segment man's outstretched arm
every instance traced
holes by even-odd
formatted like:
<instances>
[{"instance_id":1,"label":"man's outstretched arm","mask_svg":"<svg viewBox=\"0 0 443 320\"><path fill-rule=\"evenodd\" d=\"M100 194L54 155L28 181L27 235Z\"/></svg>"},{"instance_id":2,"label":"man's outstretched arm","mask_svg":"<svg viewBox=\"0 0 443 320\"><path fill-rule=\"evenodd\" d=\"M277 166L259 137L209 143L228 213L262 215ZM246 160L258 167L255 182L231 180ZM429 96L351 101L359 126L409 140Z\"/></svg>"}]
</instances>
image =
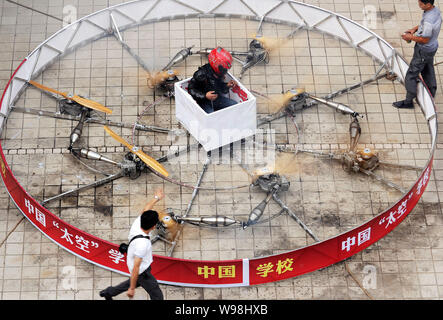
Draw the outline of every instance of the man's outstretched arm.
<instances>
[{"instance_id":1,"label":"man's outstretched arm","mask_svg":"<svg viewBox=\"0 0 443 320\"><path fill-rule=\"evenodd\" d=\"M164 193L162 189L160 188L156 190L154 194L154 198L147 203L143 209L142 213L149 210L153 210L152 209L156 203L164 198Z\"/></svg>"}]
</instances>

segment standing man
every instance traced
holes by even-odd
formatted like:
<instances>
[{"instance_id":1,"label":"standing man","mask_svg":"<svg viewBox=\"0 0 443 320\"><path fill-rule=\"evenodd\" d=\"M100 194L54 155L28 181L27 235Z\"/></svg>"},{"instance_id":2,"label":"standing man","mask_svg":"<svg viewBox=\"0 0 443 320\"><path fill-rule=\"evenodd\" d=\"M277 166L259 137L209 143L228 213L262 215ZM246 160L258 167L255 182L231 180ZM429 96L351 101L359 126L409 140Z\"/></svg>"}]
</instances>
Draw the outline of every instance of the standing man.
<instances>
[{"instance_id":1,"label":"standing man","mask_svg":"<svg viewBox=\"0 0 443 320\"><path fill-rule=\"evenodd\" d=\"M129 279L114 287L111 286L98 293L107 300L112 300L112 297L126 291L129 298L133 298L136 287L141 286L147 291L150 296L151 300L163 300L163 295L157 281L151 273L151 264L153 260L151 242L148 234L155 228L159 220L157 211L151 210L157 202L164 198L163 190L159 189L154 193L154 198L146 204L141 215L136 218L131 227L128 238L130 242L127 251L127 264L131 275Z\"/></svg>"},{"instance_id":2,"label":"standing man","mask_svg":"<svg viewBox=\"0 0 443 320\"><path fill-rule=\"evenodd\" d=\"M442 22L441 12L438 8L434 6L434 0L418 0L418 5L424 12L420 25L406 31L402 36L403 40L408 42L415 41L414 53L407 73L405 79L405 85L407 92L406 99L401 101L394 102L393 106L397 108L414 108L413 101L417 94L417 84L419 75L421 74L425 83L434 97L436 92L437 86L434 67L434 57L438 48L438 38Z\"/></svg>"}]
</instances>

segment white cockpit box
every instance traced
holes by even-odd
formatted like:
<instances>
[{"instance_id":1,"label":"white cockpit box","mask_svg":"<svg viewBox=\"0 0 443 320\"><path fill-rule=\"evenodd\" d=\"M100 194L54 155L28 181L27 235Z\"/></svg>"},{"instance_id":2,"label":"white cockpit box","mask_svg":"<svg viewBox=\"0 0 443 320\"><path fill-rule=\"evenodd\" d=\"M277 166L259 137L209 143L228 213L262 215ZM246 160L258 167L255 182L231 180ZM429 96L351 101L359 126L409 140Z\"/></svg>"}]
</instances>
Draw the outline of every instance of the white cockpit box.
<instances>
[{"instance_id":1,"label":"white cockpit box","mask_svg":"<svg viewBox=\"0 0 443 320\"><path fill-rule=\"evenodd\" d=\"M256 99L238 80L228 73L225 80L227 82L232 79L236 81L238 85L230 89L226 96L238 102L238 103L229 107L208 114L201 108L188 92L188 84L191 78L186 79L175 83L176 116L179 121L188 131L203 147L206 151L210 151L245 138L255 134L257 125L256 114Z\"/></svg>"}]
</instances>

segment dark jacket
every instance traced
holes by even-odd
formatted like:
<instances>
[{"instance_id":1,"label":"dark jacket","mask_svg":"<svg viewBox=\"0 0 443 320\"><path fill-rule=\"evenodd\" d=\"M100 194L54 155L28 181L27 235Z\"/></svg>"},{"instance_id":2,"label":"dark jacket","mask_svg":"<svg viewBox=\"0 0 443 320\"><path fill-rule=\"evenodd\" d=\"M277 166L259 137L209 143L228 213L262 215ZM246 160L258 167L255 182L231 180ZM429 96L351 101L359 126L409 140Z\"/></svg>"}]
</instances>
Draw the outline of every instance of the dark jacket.
<instances>
[{"instance_id":1,"label":"dark jacket","mask_svg":"<svg viewBox=\"0 0 443 320\"><path fill-rule=\"evenodd\" d=\"M229 89L226 83L223 81L224 77L220 78L216 77L216 75L209 63L200 67L194 74L192 78L189 83L188 90L189 93L196 101L199 104L209 101L206 97L206 93L210 91L215 91L216 94L225 94L229 92Z\"/></svg>"}]
</instances>

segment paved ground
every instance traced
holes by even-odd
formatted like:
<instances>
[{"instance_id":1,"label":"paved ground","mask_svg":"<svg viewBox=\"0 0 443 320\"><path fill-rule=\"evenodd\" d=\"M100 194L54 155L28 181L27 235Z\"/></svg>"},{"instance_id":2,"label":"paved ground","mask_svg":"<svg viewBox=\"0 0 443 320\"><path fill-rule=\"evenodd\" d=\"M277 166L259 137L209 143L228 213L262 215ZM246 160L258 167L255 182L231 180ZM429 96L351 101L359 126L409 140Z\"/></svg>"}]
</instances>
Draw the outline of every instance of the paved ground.
<instances>
[{"instance_id":1,"label":"paved ground","mask_svg":"<svg viewBox=\"0 0 443 320\"><path fill-rule=\"evenodd\" d=\"M442 212L440 203L443 155L438 145L432 178L422 199L413 212L396 230L374 245L343 263L296 278L271 284L244 288L209 289L162 286L166 299L438 299L443 296L443 259ZM0 240L5 239L0 248L0 290L2 299L99 299L98 291L106 286L120 282L123 277L89 264L60 249L34 229L21 215L2 188L0 192ZM326 239L368 220L399 198L400 193L366 177L345 173L340 164L303 155L277 155L276 166L290 179L291 187L284 199L303 219L319 239ZM242 81L249 89L274 96L296 85L319 96L371 77L378 67L372 60L344 44L314 32L299 31L295 38L273 52L268 66L258 66L246 73ZM58 89L72 91L103 103L113 110L112 121L133 122L148 103L161 98L161 94L146 87L146 74L113 38L105 38L68 55L45 71L38 81ZM13 112L2 134L2 143L8 162L20 183L38 200L100 178L81 166L66 152L67 139L75 123ZM175 212L184 212L191 197L189 189L163 181L155 176L143 175L136 180L122 179L106 186L49 204L52 211L79 228L116 243L125 239L131 222L156 187L163 187L167 196L158 209L173 208ZM418 110L396 111L390 104L404 95L404 88L398 83L382 80L377 83L336 99L351 105L364 115L360 145L377 149L384 160L420 166L429 158L429 135L422 115ZM151 24L124 32L124 37L130 46L155 69L159 69L183 46L210 47L220 45L237 50L245 50L258 22L235 19L206 19L182 19ZM174 257L209 260L247 258L281 252L312 243L312 239L289 217L281 216L266 223L244 230L233 229L217 230L186 227L174 253ZM0 87L5 87L11 73L33 48L62 27L61 17L74 12L80 17L121 1L19 1L34 11L3 0L0 4ZM386 39L408 59L412 56L412 46L398 40L400 33L418 23L420 14L415 0L401 1L326 0L305 2L317 5L364 23ZM326 108L317 107L303 111L296 119L301 135L290 119L282 118L263 128L274 130L273 140L277 143L294 149L299 142L305 149L336 151L347 147L349 119ZM258 189L247 189L200 192L189 214L196 215L228 214L242 220L265 196ZM233 163L219 163L216 158L203 179L203 186L236 186L248 183L248 174ZM176 137L155 133L144 133L136 138L148 153L157 156L193 142L191 137ZM100 125L88 125L81 143L119 161L125 150L105 134ZM166 100L147 111L141 121L146 124L178 129L173 100ZM182 157L177 162L165 164L175 179L191 185L197 181L203 163L191 163L190 158ZM56 101L29 87L16 105L55 111ZM379 170L383 176L404 187L410 186L416 179L417 171L397 170ZM281 38L293 30L287 26L264 24L264 35ZM188 77L204 62L203 58L193 57L176 69ZM272 111L262 99L257 106L261 117ZM154 246L156 254L165 254L169 247L158 241ZM272 203L264 214L269 218L279 209ZM131 140L131 130L119 130L119 134ZM137 290L136 299L147 299L144 290ZM440 87L436 100L438 110L441 97ZM234 75L241 71L237 63L233 69ZM436 68L439 84L441 66ZM443 60L439 51L435 61ZM112 167L98 167L110 171Z\"/></svg>"}]
</instances>

